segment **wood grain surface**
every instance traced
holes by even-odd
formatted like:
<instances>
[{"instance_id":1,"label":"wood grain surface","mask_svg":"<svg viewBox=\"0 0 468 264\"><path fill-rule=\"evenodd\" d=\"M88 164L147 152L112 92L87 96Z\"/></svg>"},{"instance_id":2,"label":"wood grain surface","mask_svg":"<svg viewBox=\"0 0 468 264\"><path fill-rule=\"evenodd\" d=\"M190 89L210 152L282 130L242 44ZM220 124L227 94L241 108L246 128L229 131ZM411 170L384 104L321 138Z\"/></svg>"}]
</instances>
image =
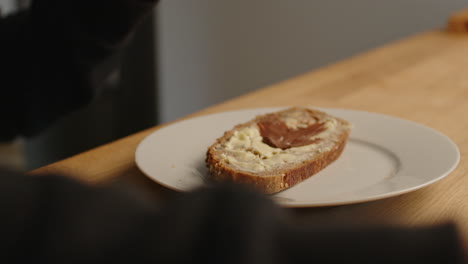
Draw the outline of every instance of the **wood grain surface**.
<instances>
[{"instance_id":1,"label":"wood grain surface","mask_svg":"<svg viewBox=\"0 0 468 264\"><path fill-rule=\"evenodd\" d=\"M414 121L438 130L450 137L459 147L461 154L461 160L455 171L441 181L420 190L399 196L378 201L352 205L323 208L295 209L296 214L305 217L322 216L339 219L345 216L358 216L365 221L372 222L384 221L411 226L439 223L446 221L456 221L468 238L468 52L468 34L451 33L446 31L432 31L399 41L348 59L273 85L205 109L186 118L217 112L247 108L296 105L356 109L386 114ZM133 186L163 202L172 192L146 178L137 168L134 161L135 148L144 137L162 126L158 126L31 172L31 174L54 173L64 174L92 184L115 183Z\"/></svg>"}]
</instances>

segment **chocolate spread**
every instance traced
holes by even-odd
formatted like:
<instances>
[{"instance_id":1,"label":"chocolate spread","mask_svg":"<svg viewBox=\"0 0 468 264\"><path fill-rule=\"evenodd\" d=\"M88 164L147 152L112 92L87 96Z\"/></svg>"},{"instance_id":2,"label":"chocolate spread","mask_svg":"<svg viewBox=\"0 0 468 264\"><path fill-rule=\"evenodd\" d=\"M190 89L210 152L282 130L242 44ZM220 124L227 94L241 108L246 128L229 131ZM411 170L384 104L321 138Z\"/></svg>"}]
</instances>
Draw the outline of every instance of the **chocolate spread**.
<instances>
[{"instance_id":1,"label":"chocolate spread","mask_svg":"<svg viewBox=\"0 0 468 264\"><path fill-rule=\"evenodd\" d=\"M263 138L263 142L271 146L283 149L287 149L293 147L298 147L315 143L321 139L312 139L313 136L325 130L324 123L317 122L313 124L303 128L298 128L296 129L290 128L282 121L278 115L268 115L257 123L260 133Z\"/></svg>"}]
</instances>

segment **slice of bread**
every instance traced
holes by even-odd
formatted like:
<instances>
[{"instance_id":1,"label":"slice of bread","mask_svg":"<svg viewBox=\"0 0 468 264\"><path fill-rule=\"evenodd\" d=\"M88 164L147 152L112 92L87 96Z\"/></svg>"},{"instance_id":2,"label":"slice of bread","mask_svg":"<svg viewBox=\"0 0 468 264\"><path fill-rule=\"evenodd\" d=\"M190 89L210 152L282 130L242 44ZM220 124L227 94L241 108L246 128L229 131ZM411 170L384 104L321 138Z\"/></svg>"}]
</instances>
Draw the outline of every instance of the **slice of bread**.
<instances>
[{"instance_id":1,"label":"slice of bread","mask_svg":"<svg viewBox=\"0 0 468 264\"><path fill-rule=\"evenodd\" d=\"M238 183L251 185L265 193L275 193L293 186L312 176L336 160L341 154L346 144L350 131L350 124L345 120L331 116L321 111L304 108L294 107L282 111L258 116L252 120L236 126L227 132L208 148L206 159L206 164L213 179L217 181L232 181Z\"/></svg>"}]
</instances>

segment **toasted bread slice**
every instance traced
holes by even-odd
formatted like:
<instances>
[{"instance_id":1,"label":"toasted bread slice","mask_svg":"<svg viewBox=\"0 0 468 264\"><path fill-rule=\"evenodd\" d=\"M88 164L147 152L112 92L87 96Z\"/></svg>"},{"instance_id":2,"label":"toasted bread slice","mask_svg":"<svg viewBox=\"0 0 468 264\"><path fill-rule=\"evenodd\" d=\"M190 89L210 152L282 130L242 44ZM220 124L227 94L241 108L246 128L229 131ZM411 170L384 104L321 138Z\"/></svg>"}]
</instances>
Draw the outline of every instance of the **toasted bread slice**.
<instances>
[{"instance_id":1,"label":"toasted bread slice","mask_svg":"<svg viewBox=\"0 0 468 264\"><path fill-rule=\"evenodd\" d=\"M232 181L238 183L251 185L265 193L275 193L293 186L310 177L326 167L340 156L346 144L350 131L350 124L345 120L331 116L321 111L304 108L295 107L277 112L258 116L252 120L236 126L231 130L224 133L213 145L208 148L206 159L207 166L213 179L220 181Z\"/></svg>"}]
</instances>

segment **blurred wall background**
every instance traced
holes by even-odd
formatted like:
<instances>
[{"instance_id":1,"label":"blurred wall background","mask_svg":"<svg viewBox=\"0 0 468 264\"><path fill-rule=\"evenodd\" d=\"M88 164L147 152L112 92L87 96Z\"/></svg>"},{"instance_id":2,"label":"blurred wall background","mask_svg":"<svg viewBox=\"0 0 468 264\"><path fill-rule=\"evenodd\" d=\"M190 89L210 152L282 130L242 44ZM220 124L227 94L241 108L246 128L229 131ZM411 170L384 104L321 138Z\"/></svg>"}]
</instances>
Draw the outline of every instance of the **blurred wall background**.
<instances>
[{"instance_id":1,"label":"blurred wall background","mask_svg":"<svg viewBox=\"0 0 468 264\"><path fill-rule=\"evenodd\" d=\"M244 0L162 0L158 8L159 50L159 113L161 122L168 121L224 100L247 92L294 76L373 48L420 32L444 27L448 17L452 12L468 6L468 2L461 0L395 0L391 1L375 0Z\"/></svg>"},{"instance_id":2,"label":"blurred wall background","mask_svg":"<svg viewBox=\"0 0 468 264\"><path fill-rule=\"evenodd\" d=\"M7 14L13 10L14 10L15 6L15 3L13 1L9 0L0 0L0 10L1 14Z\"/></svg>"}]
</instances>

